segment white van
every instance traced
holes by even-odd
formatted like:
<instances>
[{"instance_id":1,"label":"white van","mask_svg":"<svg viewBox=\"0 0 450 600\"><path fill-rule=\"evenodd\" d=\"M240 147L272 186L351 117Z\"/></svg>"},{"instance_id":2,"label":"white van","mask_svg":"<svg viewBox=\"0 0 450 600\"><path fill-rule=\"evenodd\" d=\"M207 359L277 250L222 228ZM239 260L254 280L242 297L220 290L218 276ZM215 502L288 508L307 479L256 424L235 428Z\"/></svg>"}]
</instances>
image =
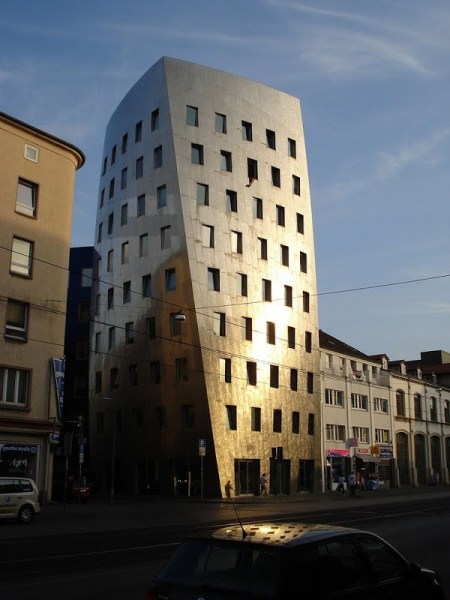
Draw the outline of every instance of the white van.
<instances>
[{"instance_id":1,"label":"white van","mask_svg":"<svg viewBox=\"0 0 450 600\"><path fill-rule=\"evenodd\" d=\"M19 477L0 477L0 519L16 519L22 523L30 523L36 513L40 513L40 507L38 499L39 493L35 483L32 479Z\"/></svg>"}]
</instances>

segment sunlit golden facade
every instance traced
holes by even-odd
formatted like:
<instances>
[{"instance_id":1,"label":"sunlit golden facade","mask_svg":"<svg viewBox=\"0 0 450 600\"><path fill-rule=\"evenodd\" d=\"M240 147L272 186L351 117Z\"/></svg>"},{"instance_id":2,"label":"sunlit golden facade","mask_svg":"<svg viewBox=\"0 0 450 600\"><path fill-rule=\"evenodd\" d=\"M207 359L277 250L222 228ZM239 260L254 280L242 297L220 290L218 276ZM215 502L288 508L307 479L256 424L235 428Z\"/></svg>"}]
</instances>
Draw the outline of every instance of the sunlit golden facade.
<instances>
[{"instance_id":1,"label":"sunlit golden facade","mask_svg":"<svg viewBox=\"0 0 450 600\"><path fill-rule=\"evenodd\" d=\"M178 60L162 58L136 83L112 115L106 132L99 192L96 243L98 280L94 292L93 359L91 363L91 449L100 488L111 484L111 459L115 458L114 485L119 491L221 495L228 480L239 495L258 493L260 473L267 473L271 493L291 493L320 488L320 437L319 366L314 241L305 146L299 99L233 75ZM276 448L282 448L282 461L272 458ZM205 443L205 457L199 456L199 445Z\"/></svg>"},{"instance_id":2,"label":"sunlit golden facade","mask_svg":"<svg viewBox=\"0 0 450 600\"><path fill-rule=\"evenodd\" d=\"M84 154L77 147L4 113L0 113L0 186L1 208L0 231L0 319L2 334L0 338L0 475L24 475L34 478L44 500L50 496L54 447L50 442L50 435L60 430L56 396L50 364L51 358L60 358L64 352L65 306L67 288L75 172L84 162Z\"/></svg>"}]
</instances>

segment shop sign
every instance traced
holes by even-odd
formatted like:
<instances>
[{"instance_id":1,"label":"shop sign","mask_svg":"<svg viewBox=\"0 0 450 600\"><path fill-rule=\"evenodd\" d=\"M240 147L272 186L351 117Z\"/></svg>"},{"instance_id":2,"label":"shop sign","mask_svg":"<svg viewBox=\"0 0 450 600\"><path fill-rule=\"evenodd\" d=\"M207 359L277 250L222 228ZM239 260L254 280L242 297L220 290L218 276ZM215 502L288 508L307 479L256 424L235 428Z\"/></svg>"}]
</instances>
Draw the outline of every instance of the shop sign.
<instances>
[{"instance_id":1,"label":"shop sign","mask_svg":"<svg viewBox=\"0 0 450 600\"><path fill-rule=\"evenodd\" d=\"M65 369L65 357L58 359L55 358L51 359L53 367L54 378L56 393L57 408L57 412L59 420L61 420L63 416L64 400L64 391Z\"/></svg>"},{"instance_id":2,"label":"shop sign","mask_svg":"<svg viewBox=\"0 0 450 600\"><path fill-rule=\"evenodd\" d=\"M379 457L383 459L389 459L393 458L393 449L392 445L383 445L379 445L380 450Z\"/></svg>"},{"instance_id":3,"label":"shop sign","mask_svg":"<svg viewBox=\"0 0 450 600\"><path fill-rule=\"evenodd\" d=\"M331 450L327 450L327 457L347 457L349 454L348 450L344 449L329 449Z\"/></svg>"},{"instance_id":4,"label":"shop sign","mask_svg":"<svg viewBox=\"0 0 450 600\"><path fill-rule=\"evenodd\" d=\"M14 454L33 455L37 454L38 449L37 445L10 444L9 444L0 444L0 452L3 454Z\"/></svg>"}]
</instances>

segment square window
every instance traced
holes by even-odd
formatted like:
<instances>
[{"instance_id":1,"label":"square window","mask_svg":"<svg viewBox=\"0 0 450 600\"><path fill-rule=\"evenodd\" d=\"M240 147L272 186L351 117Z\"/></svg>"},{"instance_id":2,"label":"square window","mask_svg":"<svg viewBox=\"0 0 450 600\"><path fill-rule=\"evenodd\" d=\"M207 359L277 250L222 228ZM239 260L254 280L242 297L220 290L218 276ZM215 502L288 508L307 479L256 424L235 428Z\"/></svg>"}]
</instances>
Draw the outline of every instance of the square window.
<instances>
[{"instance_id":1,"label":"square window","mask_svg":"<svg viewBox=\"0 0 450 600\"><path fill-rule=\"evenodd\" d=\"M122 138L121 154L125 154L127 151L128 135L129 134L125 133Z\"/></svg>"},{"instance_id":2,"label":"square window","mask_svg":"<svg viewBox=\"0 0 450 600\"><path fill-rule=\"evenodd\" d=\"M131 283L130 281L126 281L123 285L123 304L130 303L131 301Z\"/></svg>"},{"instance_id":3,"label":"square window","mask_svg":"<svg viewBox=\"0 0 450 600\"><path fill-rule=\"evenodd\" d=\"M170 225L161 228L160 232L161 246L161 250L170 249L171 247L171 229Z\"/></svg>"},{"instance_id":4,"label":"square window","mask_svg":"<svg viewBox=\"0 0 450 600\"><path fill-rule=\"evenodd\" d=\"M115 178L113 178L110 180L109 187L109 199L111 199L114 195L115 182Z\"/></svg>"},{"instance_id":5,"label":"square window","mask_svg":"<svg viewBox=\"0 0 450 600\"><path fill-rule=\"evenodd\" d=\"M219 358L219 376L220 382L229 383L231 383L231 359L229 358Z\"/></svg>"},{"instance_id":6,"label":"square window","mask_svg":"<svg viewBox=\"0 0 450 600\"><path fill-rule=\"evenodd\" d=\"M24 158L28 160L33 162L38 163L39 157L39 149L35 147L28 144L25 144L24 153Z\"/></svg>"},{"instance_id":7,"label":"square window","mask_svg":"<svg viewBox=\"0 0 450 600\"><path fill-rule=\"evenodd\" d=\"M8 338L13 338L17 340L26 341L27 337L28 311L28 304L14 300L8 299L6 309L5 331L4 335Z\"/></svg>"},{"instance_id":8,"label":"square window","mask_svg":"<svg viewBox=\"0 0 450 600\"><path fill-rule=\"evenodd\" d=\"M142 296L145 297L151 297L152 293L151 279L151 275L144 275L142 278Z\"/></svg>"},{"instance_id":9,"label":"square window","mask_svg":"<svg viewBox=\"0 0 450 600\"><path fill-rule=\"evenodd\" d=\"M146 201L145 194L143 194L137 197L137 217L140 217L145 215L146 207Z\"/></svg>"},{"instance_id":10,"label":"square window","mask_svg":"<svg viewBox=\"0 0 450 600\"><path fill-rule=\"evenodd\" d=\"M261 408L257 407L251 407L251 430L256 432L260 432L261 430Z\"/></svg>"},{"instance_id":11,"label":"square window","mask_svg":"<svg viewBox=\"0 0 450 600\"><path fill-rule=\"evenodd\" d=\"M244 339L248 341L252 341L252 336L253 332L252 327L252 318L250 317L243 317L243 335Z\"/></svg>"},{"instance_id":12,"label":"square window","mask_svg":"<svg viewBox=\"0 0 450 600\"><path fill-rule=\"evenodd\" d=\"M148 234L143 234L139 236L139 257L148 256Z\"/></svg>"},{"instance_id":13,"label":"square window","mask_svg":"<svg viewBox=\"0 0 450 600\"><path fill-rule=\"evenodd\" d=\"M213 268L208 268L208 290L213 291L220 291L220 273L219 269Z\"/></svg>"},{"instance_id":14,"label":"square window","mask_svg":"<svg viewBox=\"0 0 450 600\"><path fill-rule=\"evenodd\" d=\"M266 325L266 343L275 345L275 337L276 339L275 332L275 323L271 322L267 322Z\"/></svg>"},{"instance_id":15,"label":"square window","mask_svg":"<svg viewBox=\"0 0 450 600\"><path fill-rule=\"evenodd\" d=\"M140 122L136 123L135 130L135 143L140 142L142 139L142 121L138 121Z\"/></svg>"},{"instance_id":16,"label":"square window","mask_svg":"<svg viewBox=\"0 0 450 600\"><path fill-rule=\"evenodd\" d=\"M129 344L134 343L134 326L133 322L127 322L125 325L125 338L126 344Z\"/></svg>"},{"instance_id":17,"label":"square window","mask_svg":"<svg viewBox=\"0 0 450 600\"><path fill-rule=\"evenodd\" d=\"M288 347L292 349L295 349L296 344L295 340L296 334L295 328L291 326L288 326L287 330L288 336Z\"/></svg>"},{"instance_id":18,"label":"square window","mask_svg":"<svg viewBox=\"0 0 450 600\"><path fill-rule=\"evenodd\" d=\"M271 302L272 300L272 290L271 281L266 279L262 279L262 297L263 301Z\"/></svg>"},{"instance_id":19,"label":"square window","mask_svg":"<svg viewBox=\"0 0 450 600\"><path fill-rule=\"evenodd\" d=\"M281 252L281 264L284 266L289 266L289 247L284 245L282 245L280 246Z\"/></svg>"},{"instance_id":20,"label":"square window","mask_svg":"<svg viewBox=\"0 0 450 600\"><path fill-rule=\"evenodd\" d=\"M127 186L127 168L123 168L121 172L121 188L122 190L126 188Z\"/></svg>"},{"instance_id":21,"label":"square window","mask_svg":"<svg viewBox=\"0 0 450 600\"><path fill-rule=\"evenodd\" d=\"M197 198L197 204L206 206L209 205L209 186L205 184L199 183L196 184Z\"/></svg>"},{"instance_id":22,"label":"square window","mask_svg":"<svg viewBox=\"0 0 450 600\"><path fill-rule=\"evenodd\" d=\"M143 176L143 171L144 161L143 157L139 157L136 161L136 179L142 178ZM162 146L161 148L161 164L158 166L162 166ZM156 165L155 168L157 168Z\"/></svg>"},{"instance_id":23,"label":"square window","mask_svg":"<svg viewBox=\"0 0 450 600\"><path fill-rule=\"evenodd\" d=\"M172 269L167 269L165 272L165 290L168 291L175 291L176 289L176 272L175 268L170 268Z\"/></svg>"},{"instance_id":24,"label":"square window","mask_svg":"<svg viewBox=\"0 0 450 600\"><path fill-rule=\"evenodd\" d=\"M231 152L227 151L221 150L220 155L220 167L222 171L232 172L232 157Z\"/></svg>"},{"instance_id":25,"label":"square window","mask_svg":"<svg viewBox=\"0 0 450 600\"><path fill-rule=\"evenodd\" d=\"M256 160L255 159L247 158L247 166L249 183L248 186L250 186L253 182L254 181L258 179L258 164Z\"/></svg>"},{"instance_id":26,"label":"square window","mask_svg":"<svg viewBox=\"0 0 450 600\"><path fill-rule=\"evenodd\" d=\"M215 131L218 133L226 134L227 132L226 119L226 115L218 113L215 113Z\"/></svg>"},{"instance_id":27,"label":"square window","mask_svg":"<svg viewBox=\"0 0 450 600\"><path fill-rule=\"evenodd\" d=\"M247 384L250 385L256 386L257 384L257 363L252 361L247 361Z\"/></svg>"},{"instance_id":28,"label":"square window","mask_svg":"<svg viewBox=\"0 0 450 600\"><path fill-rule=\"evenodd\" d=\"M307 273L307 254L303 252L300 252L300 271L303 273Z\"/></svg>"},{"instance_id":29,"label":"square window","mask_svg":"<svg viewBox=\"0 0 450 600\"><path fill-rule=\"evenodd\" d=\"M292 178L292 183L293 189L292 187L293 194L300 196L300 177L293 175Z\"/></svg>"},{"instance_id":30,"label":"square window","mask_svg":"<svg viewBox=\"0 0 450 600\"><path fill-rule=\"evenodd\" d=\"M282 429L282 413L281 409L274 409L273 414L273 432L281 433Z\"/></svg>"},{"instance_id":31,"label":"square window","mask_svg":"<svg viewBox=\"0 0 450 600\"><path fill-rule=\"evenodd\" d=\"M272 166L271 169L272 182L273 186L277 187L281 187L281 180L280 169Z\"/></svg>"},{"instance_id":32,"label":"square window","mask_svg":"<svg viewBox=\"0 0 450 600\"><path fill-rule=\"evenodd\" d=\"M237 272L238 280L238 294L246 297L248 294L248 278L246 274L238 273Z\"/></svg>"},{"instance_id":33,"label":"square window","mask_svg":"<svg viewBox=\"0 0 450 600\"><path fill-rule=\"evenodd\" d=\"M267 129L266 130L266 139L268 148L275 150L276 150L276 139L275 132L271 130Z\"/></svg>"},{"instance_id":34,"label":"square window","mask_svg":"<svg viewBox=\"0 0 450 600\"><path fill-rule=\"evenodd\" d=\"M254 218L263 219L263 200L259 198L253 197L253 216Z\"/></svg>"},{"instance_id":35,"label":"square window","mask_svg":"<svg viewBox=\"0 0 450 600\"><path fill-rule=\"evenodd\" d=\"M154 149L154 169L156 169L162 167L163 161L163 155L162 146L159 146Z\"/></svg>"},{"instance_id":36,"label":"square window","mask_svg":"<svg viewBox=\"0 0 450 600\"><path fill-rule=\"evenodd\" d=\"M230 430L237 430L237 407L234 405L226 405L226 409L227 427Z\"/></svg>"},{"instance_id":37,"label":"square window","mask_svg":"<svg viewBox=\"0 0 450 600\"><path fill-rule=\"evenodd\" d=\"M242 139L246 141L253 141L252 132L252 123L244 121L241 122L242 132Z\"/></svg>"},{"instance_id":38,"label":"square window","mask_svg":"<svg viewBox=\"0 0 450 600\"><path fill-rule=\"evenodd\" d=\"M162 185L157 188L157 207L158 209L166 206L167 204L167 192L166 185Z\"/></svg>"},{"instance_id":39,"label":"square window","mask_svg":"<svg viewBox=\"0 0 450 600\"><path fill-rule=\"evenodd\" d=\"M19 238L14 237L12 243L12 247L10 268L10 272L19 275L27 277L31 277L34 245L33 242Z\"/></svg>"},{"instance_id":40,"label":"square window","mask_svg":"<svg viewBox=\"0 0 450 600\"><path fill-rule=\"evenodd\" d=\"M234 191L230 190L226 190L226 210L229 211L233 212L237 212L237 193Z\"/></svg>"},{"instance_id":41,"label":"square window","mask_svg":"<svg viewBox=\"0 0 450 600\"><path fill-rule=\"evenodd\" d=\"M38 185L34 183L19 178L16 200L16 206L15 208L16 212L23 214L30 217L35 217L36 213L38 192Z\"/></svg>"},{"instance_id":42,"label":"square window","mask_svg":"<svg viewBox=\"0 0 450 600\"><path fill-rule=\"evenodd\" d=\"M203 165L204 163L203 146L198 144L191 144L191 160L192 164L194 164Z\"/></svg>"},{"instance_id":43,"label":"square window","mask_svg":"<svg viewBox=\"0 0 450 600\"><path fill-rule=\"evenodd\" d=\"M288 138L288 155L293 158L296 158L296 142L294 139Z\"/></svg>"},{"instance_id":44,"label":"square window","mask_svg":"<svg viewBox=\"0 0 450 600\"><path fill-rule=\"evenodd\" d=\"M151 112L151 131L155 131L155 130L159 129L159 108L156 109Z\"/></svg>"},{"instance_id":45,"label":"square window","mask_svg":"<svg viewBox=\"0 0 450 600\"><path fill-rule=\"evenodd\" d=\"M293 291L291 286L284 286L285 296L285 306L292 307L293 305Z\"/></svg>"},{"instance_id":46,"label":"square window","mask_svg":"<svg viewBox=\"0 0 450 600\"><path fill-rule=\"evenodd\" d=\"M186 108L186 121L187 125L194 126L198 127L198 108L196 107L187 105Z\"/></svg>"},{"instance_id":47,"label":"square window","mask_svg":"<svg viewBox=\"0 0 450 600\"><path fill-rule=\"evenodd\" d=\"M285 227L285 207L280 205L276 205L276 211L277 225Z\"/></svg>"},{"instance_id":48,"label":"square window","mask_svg":"<svg viewBox=\"0 0 450 600\"><path fill-rule=\"evenodd\" d=\"M128 204L124 204L121 208L121 226L123 226L127 224L128 220Z\"/></svg>"},{"instance_id":49,"label":"square window","mask_svg":"<svg viewBox=\"0 0 450 600\"><path fill-rule=\"evenodd\" d=\"M304 215L299 213L297 213L297 232L303 234L304 234Z\"/></svg>"},{"instance_id":50,"label":"square window","mask_svg":"<svg viewBox=\"0 0 450 600\"><path fill-rule=\"evenodd\" d=\"M127 264L129 261L129 242L124 242L122 245L121 260L122 264Z\"/></svg>"},{"instance_id":51,"label":"square window","mask_svg":"<svg viewBox=\"0 0 450 600\"><path fill-rule=\"evenodd\" d=\"M202 243L203 247L215 248L214 247L214 227L209 225L202 224Z\"/></svg>"}]
</instances>

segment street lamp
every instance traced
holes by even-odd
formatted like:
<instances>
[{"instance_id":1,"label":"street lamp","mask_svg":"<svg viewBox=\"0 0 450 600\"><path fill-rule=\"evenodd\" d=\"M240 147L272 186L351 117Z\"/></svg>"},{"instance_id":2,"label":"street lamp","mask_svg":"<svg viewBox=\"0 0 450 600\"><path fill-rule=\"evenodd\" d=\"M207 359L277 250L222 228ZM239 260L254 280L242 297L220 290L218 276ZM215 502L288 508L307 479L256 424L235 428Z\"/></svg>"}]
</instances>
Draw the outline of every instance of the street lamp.
<instances>
[{"instance_id":1,"label":"street lamp","mask_svg":"<svg viewBox=\"0 0 450 600\"><path fill-rule=\"evenodd\" d=\"M115 483L115 465L116 443L116 411L113 405L113 419L112 436L111 459L111 468L110 491L110 506L114 505ZM105 397L105 401L109 401L113 402L113 399L109 397Z\"/></svg>"}]
</instances>

